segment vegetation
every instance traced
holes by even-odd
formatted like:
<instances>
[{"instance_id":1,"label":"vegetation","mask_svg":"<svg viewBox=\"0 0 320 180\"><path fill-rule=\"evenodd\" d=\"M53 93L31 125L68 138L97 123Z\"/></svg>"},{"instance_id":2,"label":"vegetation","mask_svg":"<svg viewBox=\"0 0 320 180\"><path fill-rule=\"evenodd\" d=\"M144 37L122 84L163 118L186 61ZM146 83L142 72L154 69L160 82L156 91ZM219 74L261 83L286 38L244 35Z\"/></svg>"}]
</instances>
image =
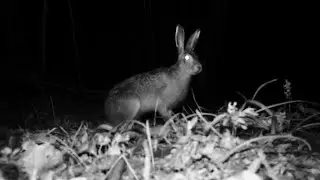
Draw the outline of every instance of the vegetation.
<instances>
[{"instance_id":1,"label":"vegetation","mask_svg":"<svg viewBox=\"0 0 320 180\"><path fill-rule=\"evenodd\" d=\"M317 131L319 123L319 112L315 103L298 100L292 100L290 84L287 80L283 90L288 101L267 106L255 99L260 89L277 80L272 80L260 86L250 99L244 98L242 105L238 106L236 102L229 102L227 106L220 109L216 114L205 112L200 106L192 113L179 113L174 115L163 125L150 126L153 122L147 119L145 123L131 119L115 128L105 124L96 129L90 123L83 121L79 124L55 117L55 128L48 130L17 130L9 137L1 148L0 169L0 179L22 179L28 176L31 180L42 179L48 180L55 179L110 179L114 180L123 179L186 179L249 180L261 180L267 177L274 180L287 179L320 179L320 157L319 152L320 140L313 130ZM46 118L46 116L37 118Z\"/></svg>"}]
</instances>

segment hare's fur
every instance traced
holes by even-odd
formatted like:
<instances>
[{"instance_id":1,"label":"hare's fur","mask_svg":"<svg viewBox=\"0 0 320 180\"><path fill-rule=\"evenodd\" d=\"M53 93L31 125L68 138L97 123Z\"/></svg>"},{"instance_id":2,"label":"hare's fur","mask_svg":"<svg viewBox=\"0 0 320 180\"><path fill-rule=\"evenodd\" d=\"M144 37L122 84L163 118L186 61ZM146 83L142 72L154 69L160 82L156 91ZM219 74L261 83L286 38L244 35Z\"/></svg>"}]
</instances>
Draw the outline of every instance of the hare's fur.
<instances>
[{"instance_id":1,"label":"hare's fur","mask_svg":"<svg viewBox=\"0 0 320 180\"><path fill-rule=\"evenodd\" d=\"M202 68L200 63L198 62L197 57L193 52L194 47L200 34L200 30L197 30L190 38L187 44L186 48L184 48L184 33L183 28L178 25L176 29L176 44L179 54L178 61L170 67L166 68L159 68L152 71L134 76L116 85L109 92L107 100L105 102L105 114L108 122L114 125L117 125L127 120L138 119L143 113L155 110L166 120L172 116L172 112L171 109L177 106L186 96L188 92L190 82L192 76L200 72Z\"/></svg>"}]
</instances>

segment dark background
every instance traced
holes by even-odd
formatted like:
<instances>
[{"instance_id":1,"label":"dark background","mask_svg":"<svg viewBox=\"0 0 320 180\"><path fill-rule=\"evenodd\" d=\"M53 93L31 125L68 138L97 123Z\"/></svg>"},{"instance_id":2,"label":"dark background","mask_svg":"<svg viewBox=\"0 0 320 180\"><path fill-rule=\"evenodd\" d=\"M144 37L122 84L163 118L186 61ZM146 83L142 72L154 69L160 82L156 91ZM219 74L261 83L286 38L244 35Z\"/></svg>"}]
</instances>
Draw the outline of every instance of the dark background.
<instances>
[{"instance_id":1,"label":"dark background","mask_svg":"<svg viewBox=\"0 0 320 180\"><path fill-rule=\"evenodd\" d=\"M51 102L55 105L56 115L74 114L86 120L101 118L104 93L116 83L130 76L162 66L168 66L176 62L177 56L174 38L176 25L181 24L185 29L187 39L197 28L201 29L200 39L195 49L204 68L201 74L195 77L192 86L198 103L211 111L215 111L229 100L241 102L241 98L236 92L240 92L249 98L262 83L278 77L278 82L264 88L256 99L267 105L285 101L282 88L285 78L292 83L292 98L319 102L318 91L319 52L317 52L319 41L319 21L315 2L307 1L244 1L212 0L206 1L186 0L154 1L150 0L112 1L55 1L51 0L41 1L6 0L1 2L1 42L3 49L1 56L1 95L0 100L1 122L12 125L24 124L30 112L44 108L52 109Z\"/></svg>"}]
</instances>

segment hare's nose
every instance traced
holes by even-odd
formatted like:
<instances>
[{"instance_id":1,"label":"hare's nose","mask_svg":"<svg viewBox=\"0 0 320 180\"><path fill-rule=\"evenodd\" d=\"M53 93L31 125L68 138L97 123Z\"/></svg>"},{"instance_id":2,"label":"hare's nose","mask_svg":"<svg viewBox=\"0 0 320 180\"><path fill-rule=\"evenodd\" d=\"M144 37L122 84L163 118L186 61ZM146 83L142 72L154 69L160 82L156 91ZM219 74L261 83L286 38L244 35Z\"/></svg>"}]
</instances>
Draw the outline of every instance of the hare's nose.
<instances>
[{"instance_id":1,"label":"hare's nose","mask_svg":"<svg viewBox=\"0 0 320 180\"><path fill-rule=\"evenodd\" d=\"M195 73L200 73L202 71L202 67L199 63L199 65L196 65L195 68Z\"/></svg>"}]
</instances>

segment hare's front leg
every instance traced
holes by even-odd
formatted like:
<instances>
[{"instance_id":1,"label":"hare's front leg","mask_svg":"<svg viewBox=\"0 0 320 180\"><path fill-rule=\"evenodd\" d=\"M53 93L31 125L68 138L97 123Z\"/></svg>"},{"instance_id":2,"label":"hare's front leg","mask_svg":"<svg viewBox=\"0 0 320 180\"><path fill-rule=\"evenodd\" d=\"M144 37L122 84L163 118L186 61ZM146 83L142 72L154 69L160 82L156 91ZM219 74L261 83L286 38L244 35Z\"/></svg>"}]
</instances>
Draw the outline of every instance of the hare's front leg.
<instances>
[{"instance_id":1,"label":"hare's front leg","mask_svg":"<svg viewBox=\"0 0 320 180\"><path fill-rule=\"evenodd\" d=\"M173 114L172 110L169 109L165 106L160 106L158 110L159 114L163 117L164 121L166 121L170 119L173 115Z\"/></svg>"}]
</instances>

